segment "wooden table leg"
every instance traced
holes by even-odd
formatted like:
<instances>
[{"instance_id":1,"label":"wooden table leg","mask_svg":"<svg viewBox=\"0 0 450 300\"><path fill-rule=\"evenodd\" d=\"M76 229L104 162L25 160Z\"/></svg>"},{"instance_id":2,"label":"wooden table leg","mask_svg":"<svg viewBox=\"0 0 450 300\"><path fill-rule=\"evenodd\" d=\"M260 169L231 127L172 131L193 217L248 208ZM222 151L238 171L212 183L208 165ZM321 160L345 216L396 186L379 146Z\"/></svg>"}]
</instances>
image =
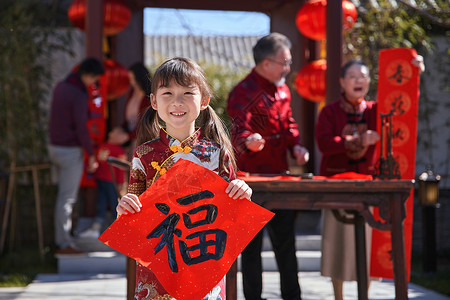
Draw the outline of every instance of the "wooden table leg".
<instances>
[{"instance_id":1,"label":"wooden table leg","mask_svg":"<svg viewBox=\"0 0 450 300\"><path fill-rule=\"evenodd\" d=\"M391 229L392 256L393 260L393 269L395 286L396 300L401 300L408 299L407 288L406 261L404 239L404 233L402 212L404 204L401 197L397 196L390 201L392 222Z\"/></svg>"},{"instance_id":2,"label":"wooden table leg","mask_svg":"<svg viewBox=\"0 0 450 300\"><path fill-rule=\"evenodd\" d=\"M366 248L365 225L365 220L358 212L354 212L354 219L355 238L356 258L357 283L358 291L358 300L368 300L368 280L367 271Z\"/></svg>"},{"instance_id":3,"label":"wooden table leg","mask_svg":"<svg viewBox=\"0 0 450 300\"><path fill-rule=\"evenodd\" d=\"M126 261L126 268L127 288L127 300L132 300L134 299L136 280L136 261L133 259L127 256Z\"/></svg>"},{"instance_id":4,"label":"wooden table leg","mask_svg":"<svg viewBox=\"0 0 450 300\"><path fill-rule=\"evenodd\" d=\"M236 259L229 270L226 275L226 296L227 300L237 300L237 259Z\"/></svg>"},{"instance_id":5,"label":"wooden table leg","mask_svg":"<svg viewBox=\"0 0 450 300\"><path fill-rule=\"evenodd\" d=\"M41 263L42 262L44 261L44 242L43 231L42 218L41 209L40 198L39 183L38 179L37 168L33 166L32 170L33 184L35 200L36 219L38 234L38 240L39 246Z\"/></svg>"},{"instance_id":6,"label":"wooden table leg","mask_svg":"<svg viewBox=\"0 0 450 300\"><path fill-rule=\"evenodd\" d=\"M4 253L3 252L6 238L6 233L8 222L13 196L13 191L15 187L15 162L11 163L9 178L5 209L3 216L2 229L0 239L0 254Z\"/></svg>"}]
</instances>

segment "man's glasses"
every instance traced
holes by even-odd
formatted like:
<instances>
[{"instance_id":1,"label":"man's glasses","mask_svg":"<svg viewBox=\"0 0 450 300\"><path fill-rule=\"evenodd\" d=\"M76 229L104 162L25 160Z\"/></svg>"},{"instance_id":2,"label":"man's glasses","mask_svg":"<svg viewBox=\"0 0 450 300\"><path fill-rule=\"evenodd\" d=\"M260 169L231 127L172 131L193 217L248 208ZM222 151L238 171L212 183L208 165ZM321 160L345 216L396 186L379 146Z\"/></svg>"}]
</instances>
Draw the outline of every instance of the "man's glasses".
<instances>
[{"instance_id":1,"label":"man's glasses","mask_svg":"<svg viewBox=\"0 0 450 300\"><path fill-rule=\"evenodd\" d=\"M276 60L270 58L266 58L270 61L284 67L288 67L288 66L292 65L292 60L287 61L283 62L280 62Z\"/></svg>"}]
</instances>

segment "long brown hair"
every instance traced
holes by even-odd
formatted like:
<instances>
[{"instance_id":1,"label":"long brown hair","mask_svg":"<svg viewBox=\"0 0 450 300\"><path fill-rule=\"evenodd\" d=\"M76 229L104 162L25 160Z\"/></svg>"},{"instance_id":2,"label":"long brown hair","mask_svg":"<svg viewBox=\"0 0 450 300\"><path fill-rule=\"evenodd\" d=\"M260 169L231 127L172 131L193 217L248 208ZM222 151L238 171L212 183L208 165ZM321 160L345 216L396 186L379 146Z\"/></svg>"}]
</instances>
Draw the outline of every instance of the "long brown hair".
<instances>
[{"instance_id":1,"label":"long brown hair","mask_svg":"<svg viewBox=\"0 0 450 300\"><path fill-rule=\"evenodd\" d=\"M213 93L200 66L189 58L175 57L164 62L155 72L152 81L152 93L156 95L157 88L166 87L173 81L182 86L197 85L201 91L202 99L208 98L212 98ZM201 111L199 118L197 118L196 125L200 127L203 135L207 140L216 142L220 147L220 167L229 173L229 163L235 170L236 168L234 153L229 136L222 121L209 104L206 109ZM156 110L149 106L139 122L137 132L137 143L140 144L153 139L159 136L160 126Z\"/></svg>"}]
</instances>

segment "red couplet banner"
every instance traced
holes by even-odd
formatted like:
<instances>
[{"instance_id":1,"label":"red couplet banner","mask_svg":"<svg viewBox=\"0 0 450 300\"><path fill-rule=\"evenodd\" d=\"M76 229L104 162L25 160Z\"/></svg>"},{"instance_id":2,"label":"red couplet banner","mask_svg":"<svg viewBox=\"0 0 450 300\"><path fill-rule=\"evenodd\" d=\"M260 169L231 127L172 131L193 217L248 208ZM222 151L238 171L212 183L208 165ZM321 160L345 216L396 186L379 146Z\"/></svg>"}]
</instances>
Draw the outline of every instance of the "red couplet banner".
<instances>
[{"instance_id":1,"label":"red couplet banner","mask_svg":"<svg viewBox=\"0 0 450 300\"><path fill-rule=\"evenodd\" d=\"M377 115L392 113L392 151L401 179L415 179L415 164L417 133L419 86L419 69L410 62L417 54L415 50L407 48L386 49L380 52L379 59ZM371 269L371 276L393 279L393 267L391 253L391 237L389 232L374 230L372 236ZM404 233L408 281L410 276L410 271L412 236L413 208L414 198L413 190L406 202L406 218L404 222ZM378 122L378 132L381 132L381 121L379 117ZM379 219L378 208L374 212L375 217Z\"/></svg>"},{"instance_id":2,"label":"red couplet banner","mask_svg":"<svg viewBox=\"0 0 450 300\"><path fill-rule=\"evenodd\" d=\"M98 239L118 251L134 259L152 271L169 294L178 300L188 300L202 299L225 275L239 254L251 240L273 216L273 213L246 199L232 199L225 192L228 183L215 173L190 161L181 159L142 194L139 198L142 204L141 212L133 214L121 215Z\"/></svg>"}]
</instances>

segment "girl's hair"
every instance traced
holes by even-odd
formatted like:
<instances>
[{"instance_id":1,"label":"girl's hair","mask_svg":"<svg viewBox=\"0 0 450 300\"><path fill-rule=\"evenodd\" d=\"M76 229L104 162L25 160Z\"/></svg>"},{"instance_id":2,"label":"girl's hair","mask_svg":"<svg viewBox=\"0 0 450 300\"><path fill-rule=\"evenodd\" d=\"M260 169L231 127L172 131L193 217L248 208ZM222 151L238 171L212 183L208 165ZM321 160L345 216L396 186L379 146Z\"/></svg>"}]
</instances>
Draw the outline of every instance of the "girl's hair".
<instances>
[{"instance_id":1,"label":"girl's hair","mask_svg":"<svg viewBox=\"0 0 450 300\"><path fill-rule=\"evenodd\" d=\"M148 98L151 92L151 86L150 73L146 67L142 63L138 62L130 66L128 70L133 73L135 78L136 82L139 86L145 93L145 94Z\"/></svg>"},{"instance_id":2,"label":"girl's hair","mask_svg":"<svg viewBox=\"0 0 450 300\"><path fill-rule=\"evenodd\" d=\"M351 66L355 65L359 65L364 66L367 68L369 68L367 64L364 61L356 59L353 59L349 61L342 66L340 72L340 77L343 78L345 77L347 71Z\"/></svg>"},{"instance_id":3,"label":"girl's hair","mask_svg":"<svg viewBox=\"0 0 450 300\"><path fill-rule=\"evenodd\" d=\"M193 61L187 58L176 57L164 62L155 72L152 81L152 92L154 95L159 88L169 86L173 80L178 84L185 87L195 85L199 87L201 93L202 99L213 97L212 91L200 66ZM229 173L230 172L226 157L228 158L228 162L236 169L234 153L231 142L222 120L209 105L206 109L201 111L200 115L196 122L201 129L202 134L207 140L215 142L220 145L220 166ZM159 121L156 110L149 106L140 121L138 126L137 141L138 145L155 138L159 136L160 128Z\"/></svg>"}]
</instances>

